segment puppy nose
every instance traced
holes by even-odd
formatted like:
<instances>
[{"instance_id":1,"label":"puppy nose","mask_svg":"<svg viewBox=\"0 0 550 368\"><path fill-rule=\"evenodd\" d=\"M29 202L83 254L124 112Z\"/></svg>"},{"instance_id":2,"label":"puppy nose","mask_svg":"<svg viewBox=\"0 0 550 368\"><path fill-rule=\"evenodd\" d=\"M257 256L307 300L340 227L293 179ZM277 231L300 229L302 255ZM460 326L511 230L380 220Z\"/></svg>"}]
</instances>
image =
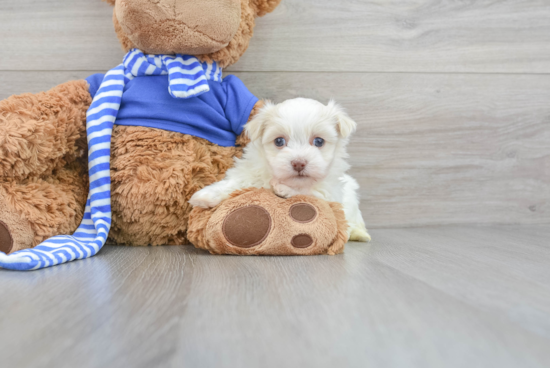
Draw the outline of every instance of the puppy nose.
<instances>
[{"instance_id":1,"label":"puppy nose","mask_svg":"<svg viewBox=\"0 0 550 368\"><path fill-rule=\"evenodd\" d=\"M294 170L298 172L300 172L304 170L307 163L307 161L303 160L293 160L291 163Z\"/></svg>"}]
</instances>

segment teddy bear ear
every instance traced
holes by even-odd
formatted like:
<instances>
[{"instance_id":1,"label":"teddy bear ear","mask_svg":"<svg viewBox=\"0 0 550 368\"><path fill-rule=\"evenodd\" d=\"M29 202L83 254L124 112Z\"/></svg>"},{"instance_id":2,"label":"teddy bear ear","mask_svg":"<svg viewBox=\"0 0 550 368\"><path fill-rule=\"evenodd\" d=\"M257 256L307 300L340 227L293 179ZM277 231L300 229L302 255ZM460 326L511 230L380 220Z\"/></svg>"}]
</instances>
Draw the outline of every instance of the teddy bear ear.
<instances>
[{"instance_id":1,"label":"teddy bear ear","mask_svg":"<svg viewBox=\"0 0 550 368\"><path fill-rule=\"evenodd\" d=\"M101 0L109 4L114 6L115 5L115 1L117 0Z\"/></svg>"},{"instance_id":2,"label":"teddy bear ear","mask_svg":"<svg viewBox=\"0 0 550 368\"><path fill-rule=\"evenodd\" d=\"M262 16L268 13L273 11L279 4L282 0L250 0L250 3L253 9L255 10L256 16Z\"/></svg>"}]
</instances>

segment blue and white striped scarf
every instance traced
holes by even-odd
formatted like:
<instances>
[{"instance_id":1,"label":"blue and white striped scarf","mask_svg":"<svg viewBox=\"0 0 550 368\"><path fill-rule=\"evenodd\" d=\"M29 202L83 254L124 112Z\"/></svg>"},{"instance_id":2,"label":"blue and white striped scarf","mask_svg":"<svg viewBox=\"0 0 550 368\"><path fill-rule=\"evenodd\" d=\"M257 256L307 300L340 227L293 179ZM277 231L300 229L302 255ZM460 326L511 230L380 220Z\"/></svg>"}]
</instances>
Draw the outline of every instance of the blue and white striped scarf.
<instances>
[{"instance_id":1,"label":"blue and white striped scarf","mask_svg":"<svg viewBox=\"0 0 550 368\"><path fill-rule=\"evenodd\" d=\"M137 49L133 49L125 57L123 63L106 73L99 89L94 97L90 107L87 112L88 161L90 188L83 219L79 227L73 235L61 235L50 238L31 249L20 250L9 255L0 252L0 267L15 270L33 270L52 266L78 259L84 259L95 255L105 243L111 226L111 191L110 168L110 151L112 130L120 107L123 91L126 84L135 77L146 76L169 75L169 92L172 97L179 98L193 97L209 91L208 80L221 81L221 68L215 63L201 63L196 57L181 55L145 55Z\"/></svg>"}]
</instances>

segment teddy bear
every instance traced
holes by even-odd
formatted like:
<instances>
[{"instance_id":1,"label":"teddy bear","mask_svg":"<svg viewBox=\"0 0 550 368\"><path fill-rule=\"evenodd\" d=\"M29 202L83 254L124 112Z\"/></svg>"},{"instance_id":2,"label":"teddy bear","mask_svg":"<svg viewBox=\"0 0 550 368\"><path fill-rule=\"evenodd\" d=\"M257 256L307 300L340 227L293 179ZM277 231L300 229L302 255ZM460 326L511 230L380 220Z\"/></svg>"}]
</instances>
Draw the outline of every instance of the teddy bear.
<instances>
[{"instance_id":1,"label":"teddy bear","mask_svg":"<svg viewBox=\"0 0 550 368\"><path fill-rule=\"evenodd\" d=\"M0 267L19 269L36 269L94 255L106 241L134 246L187 244L190 211L189 198L198 190L222 178L248 141L242 128L263 105L236 76L221 77L222 70L236 62L246 50L253 33L255 18L270 13L281 0L103 0L113 6L114 28L122 47L127 53L122 64L105 73L61 84L46 92L13 96L0 102L0 252ZM206 224L214 212L197 211L197 224ZM285 206L268 206L273 218L284 217ZM316 253L329 253L329 244L316 247ZM192 234L205 236L203 230L195 226ZM338 222L331 208L336 237ZM266 199L275 194L259 192ZM203 244L196 235L196 243Z\"/></svg>"}]
</instances>

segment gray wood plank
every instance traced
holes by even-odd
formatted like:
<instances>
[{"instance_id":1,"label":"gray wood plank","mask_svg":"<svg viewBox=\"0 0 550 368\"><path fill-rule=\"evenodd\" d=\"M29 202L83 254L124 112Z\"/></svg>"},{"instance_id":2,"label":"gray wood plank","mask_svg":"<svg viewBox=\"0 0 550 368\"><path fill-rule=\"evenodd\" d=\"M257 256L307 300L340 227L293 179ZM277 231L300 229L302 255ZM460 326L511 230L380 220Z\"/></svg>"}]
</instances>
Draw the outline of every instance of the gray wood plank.
<instances>
[{"instance_id":1,"label":"gray wood plank","mask_svg":"<svg viewBox=\"0 0 550 368\"><path fill-rule=\"evenodd\" d=\"M278 101L303 95L325 101L332 97L342 104L359 124L359 129L350 146L352 173L361 184L362 208L367 224L370 228L463 223L550 223L550 152L547 145L550 140L550 76L522 75L482 75L379 73L236 73L257 96L271 98ZM92 72L0 72L0 98L24 91L36 92L72 78L83 78Z\"/></svg>"},{"instance_id":2,"label":"gray wood plank","mask_svg":"<svg viewBox=\"0 0 550 368\"><path fill-rule=\"evenodd\" d=\"M419 0L384 1L283 0L282 4L271 16L262 20L251 43L249 52L233 67L233 71L297 71L448 72L548 73L550 69L550 25L547 21L550 15L550 2L537 0L504 1L500 0L464 1L445 0L441 1Z\"/></svg>"},{"instance_id":3,"label":"gray wood plank","mask_svg":"<svg viewBox=\"0 0 550 368\"><path fill-rule=\"evenodd\" d=\"M431 227L402 230L396 229L381 233L376 241L386 245L378 254L379 261L452 296L461 301L489 313L506 318L536 334L550 339L550 286L548 282L550 258L550 225L540 227L527 227L518 229L517 227L456 227L451 229L444 227ZM421 249L417 249L410 255L410 244L422 244Z\"/></svg>"},{"instance_id":4,"label":"gray wood plank","mask_svg":"<svg viewBox=\"0 0 550 368\"><path fill-rule=\"evenodd\" d=\"M371 244L349 243L343 255L307 257L249 257L213 256L187 246L146 248L106 247L94 258L35 272L19 273L0 270L0 353L5 366L113 367L190 366L213 367L403 367L545 367L550 359L550 290L548 286L550 251L548 226L476 227L455 226L411 229L374 229Z\"/></svg>"},{"instance_id":5,"label":"gray wood plank","mask_svg":"<svg viewBox=\"0 0 550 368\"><path fill-rule=\"evenodd\" d=\"M543 0L493 1L438 1L416 0L397 1L311 0L284 0L274 13L258 20L254 37L246 54L231 70L236 71L383 71L541 73L550 73L550 4ZM111 22L111 8L98 0L5 0L0 3L0 70L105 70L119 64L122 56Z\"/></svg>"},{"instance_id":6,"label":"gray wood plank","mask_svg":"<svg viewBox=\"0 0 550 368\"><path fill-rule=\"evenodd\" d=\"M6 99L12 95L17 95L25 93L36 93L48 90L59 84L72 80L83 79L97 72L92 70L85 70L81 71L22 71L12 72L0 71L0 100ZM103 70L102 73L104 73L108 70Z\"/></svg>"},{"instance_id":7,"label":"gray wood plank","mask_svg":"<svg viewBox=\"0 0 550 368\"><path fill-rule=\"evenodd\" d=\"M0 3L0 57L0 70L108 70L121 63L124 54L117 39L112 22L112 8L107 4L99 0L55 0L49 1L27 0L17 1L5 0Z\"/></svg>"}]
</instances>

